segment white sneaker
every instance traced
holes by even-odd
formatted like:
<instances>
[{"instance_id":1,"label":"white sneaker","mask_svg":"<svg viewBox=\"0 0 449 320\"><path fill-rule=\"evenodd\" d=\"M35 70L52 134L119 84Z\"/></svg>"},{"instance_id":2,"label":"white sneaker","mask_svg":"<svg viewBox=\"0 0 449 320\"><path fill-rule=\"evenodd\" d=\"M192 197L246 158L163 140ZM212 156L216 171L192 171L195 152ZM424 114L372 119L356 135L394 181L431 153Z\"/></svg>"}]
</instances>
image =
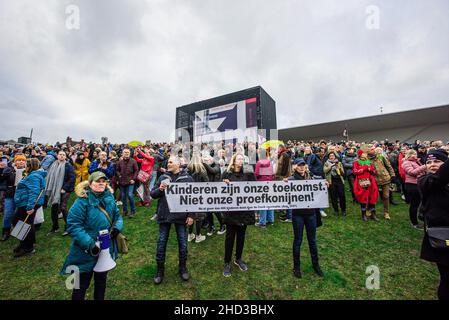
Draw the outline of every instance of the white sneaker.
<instances>
[{"instance_id":1,"label":"white sneaker","mask_svg":"<svg viewBox=\"0 0 449 320\"><path fill-rule=\"evenodd\" d=\"M150 219L153 221L157 219L158 215L157 214L153 215L154 216Z\"/></svg>"},{"instance_id":2,"label":"white sneaker","mask_svg":"<svg viewBox=\"0 0 449 320\"><path fill-rule=\"evenodd\" d=\"M63 217L63 215L61 211L58 215L58 219L62 219Z\"/></svg>"},{"instance_id":3,"label":"white sneaker","mask_svg":"<svg viewBox=\"0 0 449 320\"><path fill-rule=\"evenodd\" d=\"M404 200L405 202L406 198L405 200L405 195L401 195L402 200Z\"/></svg>"},{"instance_id":4,"label":"white sneaker","mask_svg":"<svg viewBox=\"0 0 449 320\"><path fill-rule=\"evenodd\" d=\"M188 237L188 242L190 242L195 239L195 234L189 234Z\"/></svg>"},{"instance_id":5,"label":"white sneaker","mask_svg":"<svg viewBox=\"0 0 449 320\"><path fill-rule=\"evenodd\" d=\"M116 202L117 206L121 206L124 204L120 201L118 201Z\"/></svg>"},{"instance_id":6,"label":"white sneaker","mask_svg":"<svg viewBox=\"0 0 449 320\"><path fill-rule=\"evenodd\" d=\"M324 210L320 210L321 217L327 217L327 215Z\"/></svg>"},{"instance_id":7,"label":"white sneaker","mask_svg":"<svg viewBox=\"0 0 449 320\"><path fill-rule=\"evenodd\" d=\"M199 243L205 240L206 238L206 236L202 235L198 235L197 237L196 235L195 243Z\"/></svg>"}]
</instances>

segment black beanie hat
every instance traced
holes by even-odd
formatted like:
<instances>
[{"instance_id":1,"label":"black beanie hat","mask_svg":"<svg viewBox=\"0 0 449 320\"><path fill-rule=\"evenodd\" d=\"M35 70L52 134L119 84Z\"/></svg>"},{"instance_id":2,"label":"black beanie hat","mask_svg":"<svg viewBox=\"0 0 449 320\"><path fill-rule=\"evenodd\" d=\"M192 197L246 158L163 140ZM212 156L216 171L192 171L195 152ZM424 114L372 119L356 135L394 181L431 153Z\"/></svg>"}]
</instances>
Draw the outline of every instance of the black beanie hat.
<instances>
[{"instance_id":1,"label":"black beanie hat","mask_svg":"<svg viewBox=\"0 0 449 320\"><path fill-rule=\"evenodd\" d=\"M432 150L428 153L426 157L426 161L429 160L439 160L444 162L448 160L448 153L443 149L435 149L437 150Z\"/></svg>"}]
</instances>

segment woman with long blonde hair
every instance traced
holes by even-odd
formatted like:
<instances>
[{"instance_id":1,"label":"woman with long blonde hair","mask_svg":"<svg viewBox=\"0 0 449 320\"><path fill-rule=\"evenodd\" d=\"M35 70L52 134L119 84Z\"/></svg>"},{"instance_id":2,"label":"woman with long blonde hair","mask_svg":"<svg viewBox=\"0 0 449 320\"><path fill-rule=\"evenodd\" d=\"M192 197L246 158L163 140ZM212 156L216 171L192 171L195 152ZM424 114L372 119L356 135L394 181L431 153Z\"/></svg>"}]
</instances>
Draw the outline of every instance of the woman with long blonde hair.
<instances>
[{"instance_id":1,"label":"woman with long blonde hair","mask_svg":"<svg viewBox=\"0 0 449 320\"><path fill-rule=\"evenodd\" d=\"M225 253L224 260L224 268L223 275L227 277L231 276L231 261L233 250L235 240L236 242L236 252L234 264L238 266L241 271L246 271L248 268L246 263L242 259L243 247L244 249L245 236L247 225L255 224L255 215L254 211L229 211L223 213L223 221L226 226ZM244 156L238 152L232 156L227 170L223 173L222 178L223 182L229 184L235 181L255 181L256 179L254 173L245 171L244 166Z\"/></svg>"},{"instance_id":2,"label":"woman with long blonde hair","mask_svg":"<svg viewBox=\"0 0 449 320\"><path fill-rule=\"evenodd\" d=\"M191 160L187 166L188 173L192 176L194 182L207 182L209 181L208 177L207 172L202 162L201 156L199 152L194 152L193 156L192 156ZM206 216L206 213L196 213L194 218L195 224L195 234L193 231L193 224L189 226L189 230L188 241L195 240L195 243L199 243L205 240L207 236L201 235L201 230L203 222Z\"/></svg>"}]
</instances>

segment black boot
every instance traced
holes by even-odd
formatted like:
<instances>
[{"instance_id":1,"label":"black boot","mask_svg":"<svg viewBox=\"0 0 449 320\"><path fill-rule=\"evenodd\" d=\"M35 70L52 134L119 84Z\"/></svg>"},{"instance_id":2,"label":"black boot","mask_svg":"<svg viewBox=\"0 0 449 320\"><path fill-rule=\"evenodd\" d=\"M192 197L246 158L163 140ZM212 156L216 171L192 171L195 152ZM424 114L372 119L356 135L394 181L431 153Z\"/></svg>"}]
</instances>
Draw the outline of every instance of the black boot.
<instances>
[{"instance_id":1,"label":"black boot","mask_svg":"<svg viewBox=\"0 0 449 320\"><path fill-rule=\"evenodd\" d=\"M324 275L319 265L319 263L313 263L313 268L315 272L318 276L323 277Z\"/></svg>"},{"instance_id":2,"label":"black boot","mask_svg":"<svg viewBox=\"0 0 449 320\"><path fill-rule=\"evenodd\" d=\"M155 277L154 278L154 283L158 285L159 284L163 281L164 276L164 272L165 268L164 262L158 262L157 265L157 272Z\"/></svg>"},{"instance_id":3,"label":"black boot","mask_svg":"<svg viewBox=\"0 0 449 320\"><path fill-rule=\"evenodd\" d=\"M362 220L365 222L369 221L368 220L367 216L366 215L366 211L363 211L362 209Z\"/></svg>"},{"instance_id":4,"label":"black boot","mask_svg":"<svg viewBox=\"0 0 449 320\"><path fill-rule=\"evenodd\" d=\"M390 190L389 199L390 204L394 205L398 205L398 203L394 202L393 198L393 194Z\"/></svg>"},{"instance_id":5,"label":"black boot","mask_svg":"<svg viewBox=\"0 0 449 320\"><path fill-rule=\"evenodd\" d=\"M186 260L184 260L179 262L179 273L183 281L188 281L189 279L189 275L186 264Z\"/></svg>"},{"instance_id":6,"label":"black boot","mask_svg":"<svg viewBox=\"0 0 449 320\"><path fill-rule=\"evenodd\" d=\"M9 238L10 234L10 228L3 228L1 241L5 241Z\"/></svg>"},{"instance_id":7,"label":"black boot","mask_svg":"<svg viewBox=\"0 0 449 320\"><path fill-rule=\"evenodd\" d=\"M371 219L376 221L380 221L379 220L376 215L376 211L374 210L372 211L371 212Z\"/></svg>"}]
</instances>

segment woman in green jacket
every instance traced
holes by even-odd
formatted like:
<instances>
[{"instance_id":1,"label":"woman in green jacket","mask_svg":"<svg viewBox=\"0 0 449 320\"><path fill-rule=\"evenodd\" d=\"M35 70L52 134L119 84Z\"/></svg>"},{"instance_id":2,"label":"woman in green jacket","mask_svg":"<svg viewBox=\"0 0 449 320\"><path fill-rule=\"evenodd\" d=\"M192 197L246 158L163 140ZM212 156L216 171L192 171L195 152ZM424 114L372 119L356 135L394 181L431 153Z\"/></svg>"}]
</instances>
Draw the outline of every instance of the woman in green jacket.
<instances>
[{"instance_id":1,"label":"woman in green jacket","mask_svg":"<svg viewBox=\"0 0 449 320\"><path fill-rule=\"evenodd\" d=\"M94 277L94 300L104 300L106 286L107 272L94 272L93 270L97 262L100 249L97 243L97 238L101 230L108 229L111 239L111 243L110 252L113 259L117 259L117 248L116 237L123 228L123 221L110 188L107 184L107 180L105 174L101 172L95 172L89 178L89 180L81 183L77 186L75 191L78 197L70 209L67 220L67 230L73 240L71 248L68 256L61 271L61 274L69 273L74 270L79 270L79 288L73 289L72 296L72 300L84 300L86 292L89 287L92 277ZM104 209L108 214L112 222L112 226L108 219L100 208Z\"/></svg>"}]
</instances>

